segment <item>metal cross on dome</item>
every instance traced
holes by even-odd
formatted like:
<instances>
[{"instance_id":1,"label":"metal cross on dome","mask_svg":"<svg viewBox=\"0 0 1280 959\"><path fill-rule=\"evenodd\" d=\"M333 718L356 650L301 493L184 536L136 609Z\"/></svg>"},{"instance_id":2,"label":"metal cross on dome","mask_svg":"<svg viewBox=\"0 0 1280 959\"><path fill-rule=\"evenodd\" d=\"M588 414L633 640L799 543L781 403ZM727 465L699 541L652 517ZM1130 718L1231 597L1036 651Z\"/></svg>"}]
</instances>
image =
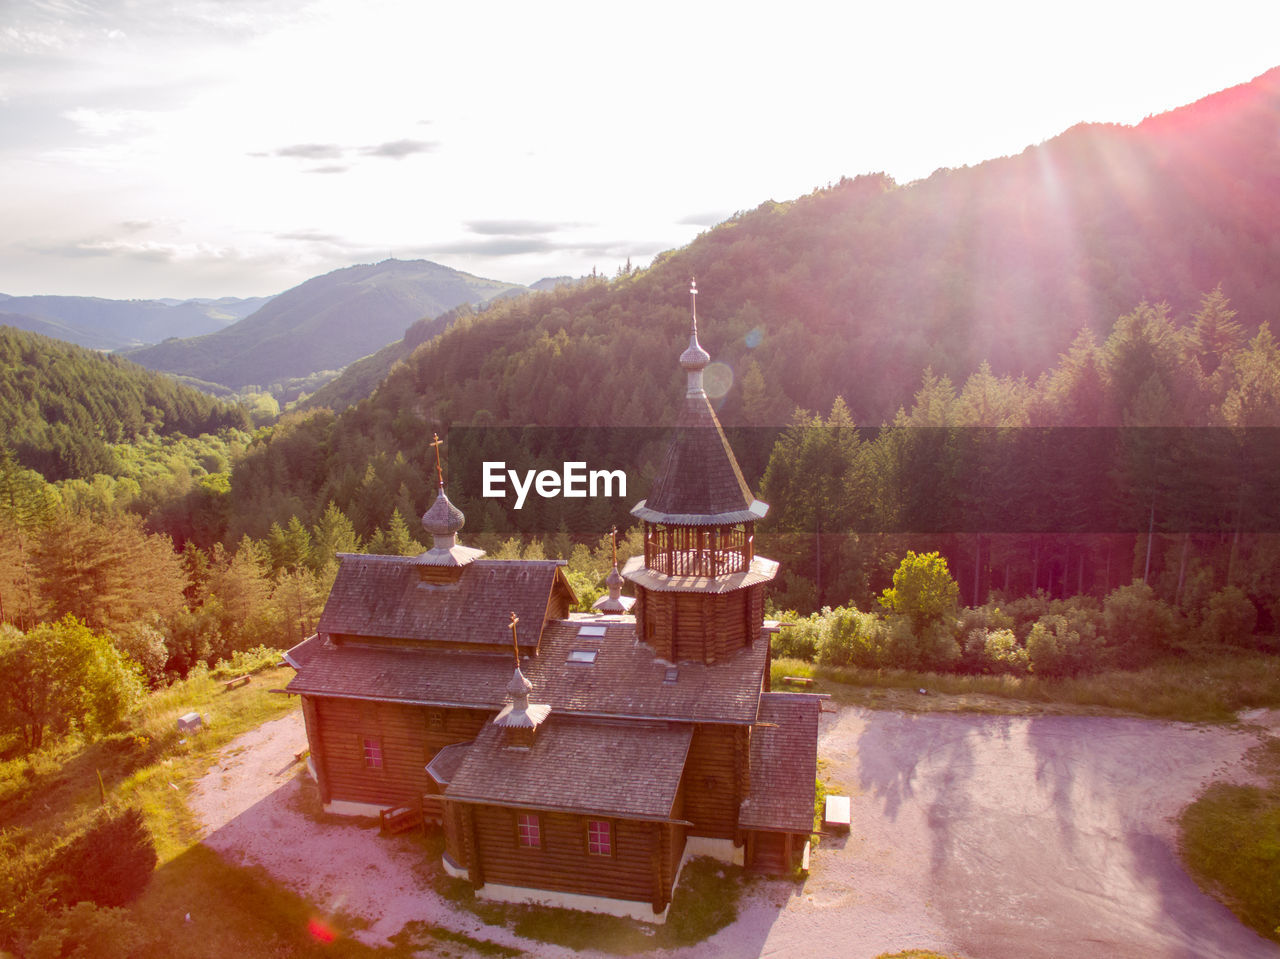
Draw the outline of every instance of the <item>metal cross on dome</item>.
<instances>
[{"instance_id":1,"label":"metal cross on dome","mask_svg":"<svg viewBox=\"0 0 1280 959\"><path fill-rule=\"evenodd\" d=\"M437 436L439 435L433 432L433 442L428 444L434 448L439 487L443 489L444 486L439 447L441 446L443 441Z\"/></svg>"},{"instance_id":2,"label":"metal cross on dome","mask_svg":"<svg viewBox=\"0 0 1280 959\"><path fill-rule=\"evenodd\" d=\"M696 298L697 294L696 281L696 277L691 277L691 285L690 289L691 299L691 309L694 326L696 330Z\"/></svg>"},{"instance_id":3,"label":"metal cross on dome","mask_svg":"<svg viewBox=\"0 0 1280 959\"><path fill-rule=\"evenodd\" d=\"M513 639L513 648L515 656L517 670L519 667L519 660L517 626L519 620L517 615L513 610L510 615L510 627Z\"/></svg>"}]
</instances>

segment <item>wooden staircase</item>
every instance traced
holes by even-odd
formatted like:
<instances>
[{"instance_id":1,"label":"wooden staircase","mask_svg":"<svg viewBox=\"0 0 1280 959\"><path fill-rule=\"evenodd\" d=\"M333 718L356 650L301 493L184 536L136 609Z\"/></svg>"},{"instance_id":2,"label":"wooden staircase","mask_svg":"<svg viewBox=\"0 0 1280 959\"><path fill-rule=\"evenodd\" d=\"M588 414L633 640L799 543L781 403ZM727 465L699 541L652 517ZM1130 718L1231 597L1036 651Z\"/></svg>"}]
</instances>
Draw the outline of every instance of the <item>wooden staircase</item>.
<instances>
[{"instance_id":1,"label":"wooden staircase","mask_svg":"<svg viewBox=\"0 0 1280 959\"><path fill-rule=\"evenodd\" d=\"M443 804L437 795L423 795L418 802L381 810L379 814L381 834L393 835L407 832L414 829L425 830L428 824L442 825L443 821Z\"/></svg>"}]
</instances>

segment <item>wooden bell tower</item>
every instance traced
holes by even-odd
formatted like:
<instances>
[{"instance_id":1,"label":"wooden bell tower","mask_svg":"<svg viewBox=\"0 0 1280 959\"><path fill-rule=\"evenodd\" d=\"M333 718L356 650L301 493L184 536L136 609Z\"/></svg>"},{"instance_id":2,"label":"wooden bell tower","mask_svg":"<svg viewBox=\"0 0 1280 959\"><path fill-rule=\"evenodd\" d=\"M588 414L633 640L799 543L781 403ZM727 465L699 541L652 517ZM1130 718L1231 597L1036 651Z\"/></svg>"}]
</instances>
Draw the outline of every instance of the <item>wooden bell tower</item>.
<instances>
[{"instance_id":1,"label":"wooden bell tower","mask_svg":"<svg viewBox=\"0 0 1280 959\"><path fill-rule=\"evenodd\" d=\"M752 495L703 387L703 373L711 358L697 341L696 284L691 285L692 323L689 345L679 359L688 381L684 403L665 461L648 497L631 510L644 524L644 555L630 558L621 575L633 584L636 594L635 613L639 637L669 662L694 661L712 665L757 640L763 623L763 596L765 584L776 576L778 563L754 555L754 526L769 508Z\"/></svg>"}]
</instances>

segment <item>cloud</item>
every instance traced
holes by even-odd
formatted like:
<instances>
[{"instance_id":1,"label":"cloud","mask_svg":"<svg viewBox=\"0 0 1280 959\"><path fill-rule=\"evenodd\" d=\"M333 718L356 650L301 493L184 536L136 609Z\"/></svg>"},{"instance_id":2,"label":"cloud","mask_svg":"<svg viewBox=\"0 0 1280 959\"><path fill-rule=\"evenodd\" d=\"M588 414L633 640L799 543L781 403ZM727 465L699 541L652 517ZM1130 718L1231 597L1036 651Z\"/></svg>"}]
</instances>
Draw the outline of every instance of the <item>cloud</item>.
<instances>
[{"instance_id":1,"label":"cloud","mask_svg":"<svg viewBox=\"0 0 1280 959\"><path fill-rule=\"evenodd\" d=\"M283 157L292 157L317 160L324 159L336 159L342 157L345 149L335 144L330 144L308 143L310 144L295 144L279 148L271 155Z\"/></svg>"},{"instance_id":2,"label":"cloud","mask_svg":"<svg viewBox=\"0 0 1280 959\"><path fill-rule=\"evenodd\" d=\"M104 137L150 125L154 115L148 111L121 109L98 109L87 107L82 107L62 112L62 116L76 125L82 132L93 136Z\"/></svg>"},{"instance_id":3,"label":"cloud","mask_svg":"<svg viewBox=\"0 0 1280 959\"><path fill-rule=\"evenodd\" d=\"M679 225L689 225L710 227L718 224L729 218L733 214L725 211L705 211L707 212L692 213L676 221Z\"/></svg>"},{"instance_id":4,"label":"cloud","mask_svg":"<svg viewBox=\"0 0 1280 959\"><path fill-rule=\"evenodd\" d=\"M219 247L203 243L179 243L122 239L107 237L87 237L82 239L41 244L33 243L22 244L22 250L40 255L73 259L98 258L113 258L151 263L177 263L188 264L237 262L246 259L246 254L229 247Z\"/></svg>"},{"instance_id":5,"label":"cloud","mask_svg":"<svg viewBox=\"0 0 1280 959\"><path fill-rule=\"evenodd\" d=\"M450 254L463 254L487 256L507 256L546 252L558 247L545 237L494 237L480 240L466 239L415 250L418 254L429 256L445 253Z\"/></svg>"},{"instance_id":6,"label":"cloud","mask_svg":"<svg viewBox=\"0 0 1280 959\"><path fill-rule=\"evenodd\" d=\"M267 152L255 151L247 155L257 158L277 157L304 160L346 160L353 152L363 156L402 159L416 154L434 152L439 144L435 142L409 139L401 139L370 146L350 147L334 143L298 143L279 147ZM319 173L342 173L350 169L349 164L334 163L310 168L306 172Z\"/></svg>"},{"instance_id":7,"label":"cloud","mask_svg":"<svg viewBox=\"0 0 1280 959\"><path fill-rule=\"evenodd\" d=\"M401 159L415 154L433 152L438 148L439 144L435 142L409 139L401 139L382 143L378 145L362 148L360 152L366 155L397 159Z\"/></svg>"},{"instance_id":8,"label":"cloud","mask_svg":"<svg viewBox=\"0 0 1280 959\"><path fill-rule=\"evenodd\" d=\"M569 252L593 256L607 256L621 259L628 256L646 256L666 248L664 244L638 243L633 240L612 240L586 241L579 239L556 240L544 235L531 236L505 235L478 239L468 238L413 250L414 255L430 256L444 254L502 257L553 252Z\"/></svg>"},{"instance_id":9,"label":"cloud","mask_svg":"<svg viewBox=\"0 0 1280 959\"><path fill-rule=\"evenodd\" d=\"M563 222L522 219L487 219L467 221L464 225L473 233L489 236L525 236L550 234L562 229L579 227L583 224Z\"/></svg>"},{"instance_id":10,"label":"cloud","mask_svg":"<svg viewBox=\"0 0 1280 959\"><path fill-rule=\"evenodd\" d=\"M344 240L335 234L321 232L317 230L303 229L286 232L280 232L272 234L276 239L292 241L315 242L347 246Z\"/></svg>"},{"instance_id":11,"label":"cloud","mask_svg":"<svg viewBox=\"0 0 1280 959\"><path fill-rule=\"evenodd\" d=\"M149 242L134 242L106 239L86 239L75 241L42 245L30 245L26 247L29 251L51 256L75 259L97 257L120 257L151 262L165 262L173 260L177 255L178 248L172 245Z\"/></svg>"}]
</instances>

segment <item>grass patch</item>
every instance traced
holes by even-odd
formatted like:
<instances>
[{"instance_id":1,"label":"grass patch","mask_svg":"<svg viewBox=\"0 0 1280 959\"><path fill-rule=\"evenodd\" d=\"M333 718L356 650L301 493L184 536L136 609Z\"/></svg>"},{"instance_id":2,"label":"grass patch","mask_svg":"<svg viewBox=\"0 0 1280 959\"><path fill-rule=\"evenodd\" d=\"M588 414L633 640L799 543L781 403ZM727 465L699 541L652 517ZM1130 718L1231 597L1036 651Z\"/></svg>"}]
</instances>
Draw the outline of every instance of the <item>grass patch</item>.
<instances>
[{"instance_id":1,"label":"grass patch","mask_svg":"<svg viewBox=\"0 0 1280 959\"><path fill-rule=\"evenodd\" d=\"M399 947L406 947L416 951L426 949L430 956L445 959L455 954L448 948L451 944L466 950L456 955L465 956L476 954L514 959L525 954L522 950L478 939L465 934L437 927L418 921L411 921L390 940Z\"/></svg>"},{"instance_id":2,"label":"grass patch","mask_svg":"<svg viewBox=\"0 0 1280 959\"><path fill-rule=\"evenodd\" d=\"M1272 738L1254 749L1249 756L1256 770L1269 782L1265 787L1220 783L1212 784L1180 816L1180 851L1188 869L1200 885L1227 905L1244 923L1262 935L1280 942L1280 740Z\"/></svg>"},{"instance_id":3,"label":"grass patch","mask_svg":"<svg viewBox=\"0 0 1280 959\"><path fill-rule=\"evenodd\" d=\"M686 863L663 926L634 920L556 907L497 903L476 898L468 882L439 874L431 882L438 893L470 911L487 924L507 928L524 938L579 950L594 949L622 956L699 944L737 919L739 898L747 880L741 867L728 865L706 857L695 857Z\"/></svg>"},{"instance_id":4,"label":"grass patch","mask_svg":"<svg viewBox=\"0 0 1280 959\"><path fill-rule=\"evenodd\" d=\"M28 936L49 909L38 881L57 851L86 830L102 805L116 812L133 805L141 809L162 865L189 850L199 830L184 801L191 784L205 772L218 750L234 737L297 708L297 701L268 691L275 686L284 686L293 671L274 668L262 671L260 680L230 692L205 670L196 670L189 679L150 695L126 721L125 729L91 742L68 738L39 753L0 765L0 873L5 876L1 897L11 901L0 913L0 937ZM176 728L177 717L192 710L203 715L203 728L199 733L180 735ZM192 902L200 902L200 891L190 890Z\"/></svg>"},{"instance_id":5,"label":"grass patch","mask_svg":"<svg viewBox=\"0 0 1280 959\"><path fill-rule=\"evenodd\" d=\"M815 678L818 674L818 668L812 663L802 659L783 657L771 661L771 672L770 677L772 690L780 692L789 690L802 689L802 687L794 687L784 681L786 677Z\"/></svg>"},{"instance_id":6,"label":"grass patch","mask_svg":"<svg viewBox=\"0 0 1280 959\"><path fill-rule=\"evenodd\" d=\"M1280 675L1275 656L1258 653L1219 653L1170 659L1139 670L1111 671L1093 676L1064 679L1046 679L1034 676L927 673L892 669L826 668L796 660L776 660L773 675L813 675L817 680L814 690L830 694L835 701L845 704L918 711L963 710L1019 714L1053 712L1095 714L1124 713L1187 721L1231 721L1239 710L1262 707L1280 707ZM929 695L920 695L916 690L924 688Z\"/></svg>"}]
</instances>

